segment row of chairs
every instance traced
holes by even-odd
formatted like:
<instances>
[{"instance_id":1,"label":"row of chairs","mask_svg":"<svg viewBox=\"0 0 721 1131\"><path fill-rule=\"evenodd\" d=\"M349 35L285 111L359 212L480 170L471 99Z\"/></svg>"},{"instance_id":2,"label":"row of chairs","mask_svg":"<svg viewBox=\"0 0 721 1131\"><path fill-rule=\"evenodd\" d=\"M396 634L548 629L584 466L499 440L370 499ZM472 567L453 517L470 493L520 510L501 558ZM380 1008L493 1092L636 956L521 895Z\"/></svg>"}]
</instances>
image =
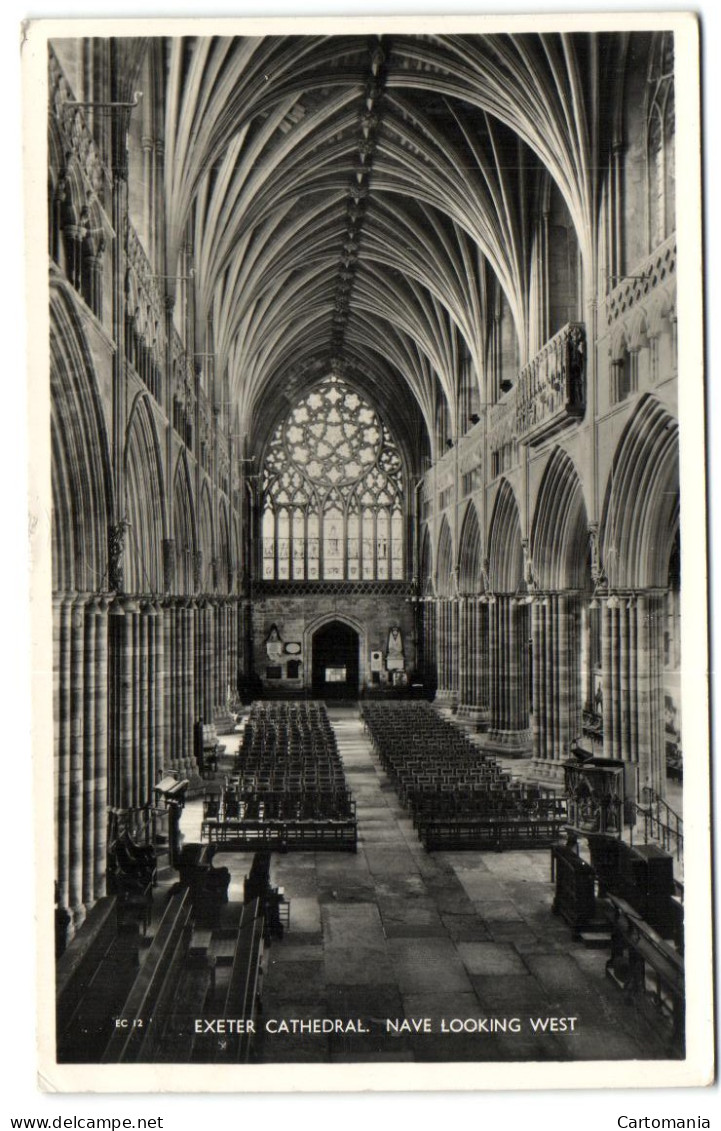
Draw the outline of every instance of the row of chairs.
<instances>
[{"instance_id":1,"label":"row of chairs","mask_svg":"<svg viewBox=\"0 0 721 1131\"><path fill-rule=\"evenodd\" d=\"M207 835L220 836L224 825L233 825L233 835L241 836L236 824L269 822L293 824L312 822L347 822L355 828L355 804L348 789L334 734L324 704L313 701L252 703L234 772L220 793L207 794L204 805L204 828Z\"/></svg>"},{"instance_id":2,"label":"row of chairs","mask_svg":"<svg viewBox=\"0 0 721 1131\"><path fill-rule=\"evenodd\" d=\"M454 822L505 823L562 821L566 815L563 799L543 798L539 789L516 781L495 759L483 753L426 703L364 703L360 707L365 726L381 763L396 787L402 804L409 810L416 828L421 832L437 821L452 830Z\"/></svg>"},{"instance_id":3,"label":"row of chairs","mask_svg":"<svg viewBox=\"0 0 721 1131\"><path fill-rule=\"evenodd\" d=\"M346 787L335 790L275 791L271 793L255 793L239 794L232 790L224 790L222 794L206 797L204 804L204 819L231 820L279 820L338 819L355 815L355 802Z\"/></svg>"}]
</instances>

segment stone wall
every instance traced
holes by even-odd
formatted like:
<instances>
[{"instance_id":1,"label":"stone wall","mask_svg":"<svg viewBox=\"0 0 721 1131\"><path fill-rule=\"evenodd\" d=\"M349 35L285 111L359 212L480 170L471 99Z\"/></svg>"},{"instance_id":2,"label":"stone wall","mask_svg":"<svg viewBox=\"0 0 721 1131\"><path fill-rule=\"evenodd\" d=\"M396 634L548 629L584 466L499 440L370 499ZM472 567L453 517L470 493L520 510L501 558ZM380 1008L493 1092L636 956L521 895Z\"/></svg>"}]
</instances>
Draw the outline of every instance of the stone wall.
<instances>
[{"instance_id":1,"label":"stone wall","mask_svg":"<svg viewBox=\"0 0 721 1131\"><path fill-rule=\"evenodd\" d=\"M400 626L403 640L406 673L410 682L414 679L416 666L416 647L413 610L418 608L399 595L348 595L325 594L321 595L265 596L254 599L252 607L253 673L259 677L265 691L279 693L304 692L312 687L312 640L316 631L335 619L345 622L358 632L360 644L359 679L361 689L379 688L392 684L392 673L386 670L386 655L389 632L393 626ZM277 659L268 657L267 642L274 624L282 641L282 651ZM372 673L371 652L382 652L381 671ZM299 661L298 678L288 678L288 666ZM267 678L268 667L281 669L281 678Z\"/></svg>"}]
</instances>

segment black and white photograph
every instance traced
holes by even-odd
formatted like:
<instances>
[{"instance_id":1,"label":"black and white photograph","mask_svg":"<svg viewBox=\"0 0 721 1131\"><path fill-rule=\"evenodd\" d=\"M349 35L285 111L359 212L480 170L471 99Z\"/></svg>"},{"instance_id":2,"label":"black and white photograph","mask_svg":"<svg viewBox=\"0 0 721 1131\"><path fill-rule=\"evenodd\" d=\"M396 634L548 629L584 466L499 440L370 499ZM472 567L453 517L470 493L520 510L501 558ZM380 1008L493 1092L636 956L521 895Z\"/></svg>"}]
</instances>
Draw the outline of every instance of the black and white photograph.
<instances>
[{"instance_id":1,"label":"black and white photograph","mask_svg":"<svg viewBox=\"0 0 721 1131\"><path fill-rule=\"evenodd\" d=\"M266 20L42 20L25 28L26 193L34 208L28 259L33 712L40 1074L52 1092L302 1091L704 1086L714 1078L699 35L691 14L650 15Z\"/></svg>"}]
</instances>

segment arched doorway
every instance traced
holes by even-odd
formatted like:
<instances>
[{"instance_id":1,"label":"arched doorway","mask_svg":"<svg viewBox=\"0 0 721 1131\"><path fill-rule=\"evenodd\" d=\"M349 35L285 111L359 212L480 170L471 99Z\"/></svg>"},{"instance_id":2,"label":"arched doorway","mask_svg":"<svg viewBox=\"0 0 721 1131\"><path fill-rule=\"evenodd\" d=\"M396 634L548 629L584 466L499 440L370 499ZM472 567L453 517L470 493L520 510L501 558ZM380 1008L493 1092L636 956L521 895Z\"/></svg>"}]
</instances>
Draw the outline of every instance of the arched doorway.
<instances>
[{"instance_id":1,"label":"arched doorway","mask_svg":"<svg viewBox=\"0 0 721 1131\"><path fill-rule=\"evenodd\" d=\"M315 698L358 698L359 682L359 635L350 625L338 620L333 620L319 628L313 636L312 649L312 691Z\"/></svg>"}]
</instances>

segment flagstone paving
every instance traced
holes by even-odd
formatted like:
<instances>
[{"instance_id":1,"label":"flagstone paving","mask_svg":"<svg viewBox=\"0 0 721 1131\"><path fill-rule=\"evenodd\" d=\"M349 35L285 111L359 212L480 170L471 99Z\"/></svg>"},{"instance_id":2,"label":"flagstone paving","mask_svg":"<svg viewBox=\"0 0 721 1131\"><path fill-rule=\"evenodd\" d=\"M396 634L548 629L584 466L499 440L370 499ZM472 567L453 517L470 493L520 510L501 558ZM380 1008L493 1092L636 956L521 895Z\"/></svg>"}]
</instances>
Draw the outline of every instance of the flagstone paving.
<instances>
[{"instance_id":1,"label":"flagstone paving","mask_svg":"<svg viewBox=\"0 0 721 1131\"><path fill-rule=\"evenodd\" d=\"M348 784L357 803L358 853L274 853L271 878L291 902L290 930L267 949L257 1054L261 1062L402 1061L517 1061L651 1059L670 1055L659 1030L625 1001L622 992L605 977L606 952L587 950L551 911L552 897L548 851L491 853L465 852L426 853L373 751L356 708L329 707ZM313 1019L352 1020L367 1032L276 1034L264 1031L267 1020ZM215 863L229 866L236 887L249 867L248 855L217 854ZM534 1031L531 1019L568 1018L566 1031Z\"/></svg>"}]
</instances>

